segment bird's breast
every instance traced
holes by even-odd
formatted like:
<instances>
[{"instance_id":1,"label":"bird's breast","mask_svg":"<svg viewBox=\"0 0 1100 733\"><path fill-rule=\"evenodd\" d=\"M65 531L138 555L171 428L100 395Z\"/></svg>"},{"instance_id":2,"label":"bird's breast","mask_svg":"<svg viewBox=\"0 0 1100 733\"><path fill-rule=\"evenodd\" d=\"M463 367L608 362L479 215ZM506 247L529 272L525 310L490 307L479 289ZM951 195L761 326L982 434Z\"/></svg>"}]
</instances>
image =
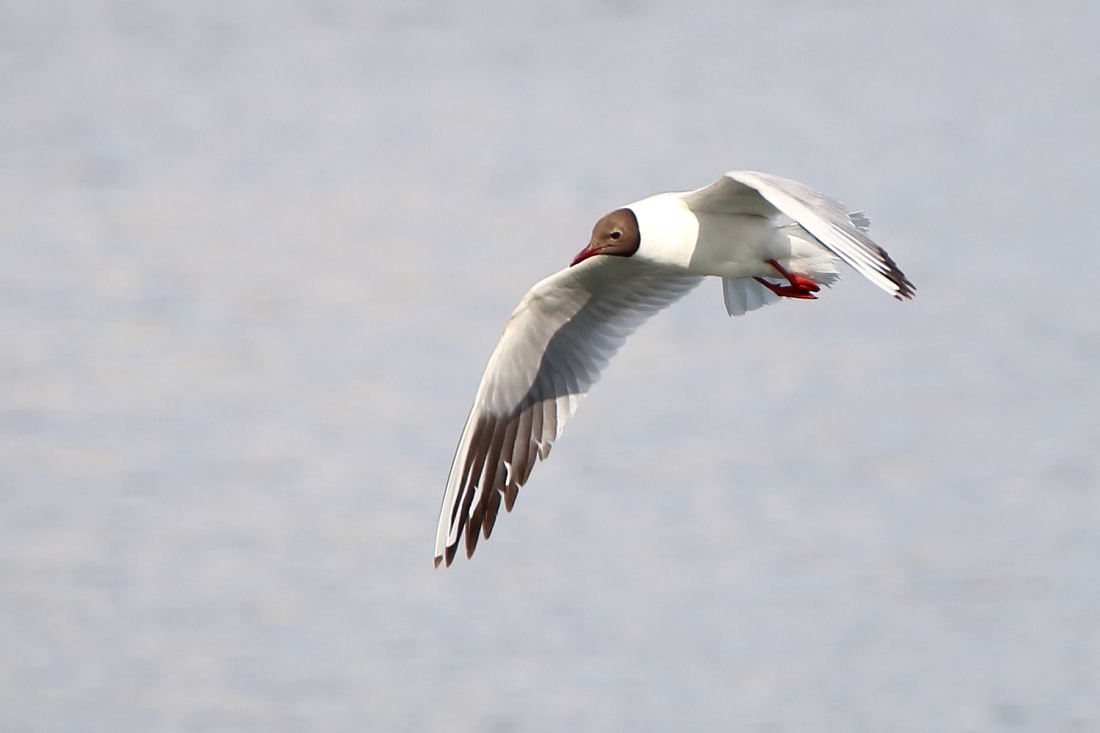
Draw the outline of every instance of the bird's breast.
<instances>
[{"instance_id":1,"label":"bird's breast","mask_svg":"<svg viewBox=\"0 0 1100 733\"><path fill-rule=\"evenodd\" d=\"M633 211L638 222L640 239L639 248L631 258L667 268L687 271L698 239L699 223L696 216L687 206L679 194L667 193L648 197L625 207Z\"/></svg>"}]
</instances>

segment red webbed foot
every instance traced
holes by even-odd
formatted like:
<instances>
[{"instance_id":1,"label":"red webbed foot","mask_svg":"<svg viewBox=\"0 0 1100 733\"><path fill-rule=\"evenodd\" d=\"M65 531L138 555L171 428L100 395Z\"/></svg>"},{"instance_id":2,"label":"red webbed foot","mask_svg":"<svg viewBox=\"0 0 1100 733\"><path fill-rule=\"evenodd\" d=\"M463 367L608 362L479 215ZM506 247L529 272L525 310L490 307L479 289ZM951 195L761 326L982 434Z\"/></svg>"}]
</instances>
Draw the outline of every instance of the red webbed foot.
<instances>
[{"instance_id":1,"label":"red webbed foot","mask_svg":"<svg viewBox=\"0 0 1100 733\"><path fill-rule=\"evenodd\" d=\"M773 267L788 281L789 285L777 285L759 277L753 278L777 295L784 297L804 299L817 299L814 293L820 290L819 286L811 280L802 276L791 273L783 268L775 259L765 261Z\"/></svg>"}]
</instances>

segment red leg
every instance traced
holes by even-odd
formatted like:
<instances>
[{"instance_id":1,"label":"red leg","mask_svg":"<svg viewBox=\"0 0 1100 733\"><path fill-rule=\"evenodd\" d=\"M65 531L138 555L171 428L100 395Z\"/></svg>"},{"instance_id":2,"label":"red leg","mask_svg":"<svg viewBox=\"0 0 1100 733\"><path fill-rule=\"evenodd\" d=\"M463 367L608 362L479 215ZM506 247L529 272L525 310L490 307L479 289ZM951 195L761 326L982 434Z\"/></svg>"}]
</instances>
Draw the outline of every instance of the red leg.
<instances>
[{"instance_id":1,"label":"red leg","mask_svg":"<svg viewBox=\"0 0 1100 733\"><path fill-rule=\"evenodd\" d=\"M819 291L820 287L810 279L788 272L775 259L765 261L773 267L788 281L789 285L785 286L774 284L760 277L753 278L778 296L805 299L817 299L813 293Z\"/></svg>"}]
</instances>

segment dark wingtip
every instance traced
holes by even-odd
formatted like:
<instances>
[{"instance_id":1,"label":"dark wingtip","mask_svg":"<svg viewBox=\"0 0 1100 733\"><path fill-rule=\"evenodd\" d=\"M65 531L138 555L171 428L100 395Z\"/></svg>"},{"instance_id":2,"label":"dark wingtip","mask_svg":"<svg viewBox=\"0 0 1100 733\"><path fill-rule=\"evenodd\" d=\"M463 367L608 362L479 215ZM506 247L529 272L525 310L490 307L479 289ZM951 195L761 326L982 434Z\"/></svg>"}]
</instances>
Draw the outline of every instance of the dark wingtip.
<instances>
[{"instance_id":1,"label":"dark wingtip","mask_svg":"<svg viewBox=\"0 0 1100 733\"><path fill-rule=\"evenodd\" d=\"M501 494L498 490L493 490L489 497L482 526L483 538L489 539L497 518L501 501Z\"/></svg>"},{"instance_id":2,"label":"dark wingtip","mask_svg":"<svg viewBox=\"0 0 1100 733\"><path fill-rule=\"evenodd\" d=\"M900 300L905 299L911 299L914 297L916 288L913 284L900 269L887 252L879 246L875 245L880 256L887 268L885 275L896 286L897 290L895 297Z\"/></svg>"},{"instance_id":3,"label":"dark wingtip","mask_svg":"<svg viewBox=\"0 0 1100 733\"><path fill-rule=\"evenodd\" d=\"M471 526L466 533L465 542L465 551L467 559L471 557L475 550L480 536L480 527L475 526Z\"/></svg>"},{"instance_id":4,"label":"dark wingtip","mask_svg":"<svg viewBox=\"0 0 1100 733\"><path fill-rule=\"evenodd\" d=\"M434 568L438 568L443 558L442 556L436 556L434 559Z\"/></svg>"},{"instance_id":5,"label":"dark wingtip","mask_svg":"<svg viewBox=\"0 0 1100 733\"><path fill-rule=\"evenodd\" d=\"M903 272L894 265L894 272L897 277L895 281L898 286L898 294L899 299L912 299L915 295L916 288L910 280L905 276Z\"/></svg>"},{"instance_id":6,"label":"dark wingtip","mask_svg":"<svg viewBox=\"0 0 1100 733\"><path fill-rule=\"evenodd\" d=\"M445 562L447 567L449 567L453 561L457 548L457 544L449 546L445 549Z\"/></svg>"}]
</instances>

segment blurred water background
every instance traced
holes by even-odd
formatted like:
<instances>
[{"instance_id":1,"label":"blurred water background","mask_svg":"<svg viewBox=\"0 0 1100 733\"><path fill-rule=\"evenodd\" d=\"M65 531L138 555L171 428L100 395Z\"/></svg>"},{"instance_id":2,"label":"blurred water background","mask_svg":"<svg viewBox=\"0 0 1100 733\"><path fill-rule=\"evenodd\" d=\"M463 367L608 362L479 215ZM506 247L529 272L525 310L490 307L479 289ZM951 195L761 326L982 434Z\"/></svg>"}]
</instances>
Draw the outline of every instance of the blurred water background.
<instances>
[{"instance_id":1,"label":"blurred water background","mask_svg":"<svg viewBox=\"0 0 1100 733\"><path fill-rule=\"evenodd\" d=\"M650 0L205 2L4 0L0 18L0 730L25 732L292 731L769 731L1100 731L1100 297L1092 280L1100 269L1100 5L1094 2L657 2ZM603 213L653 192L697 188L738 167L789 175L871 214L872 232L919 287L916 301L899 304L853 274L817 302L787 302L730 321L714 281L651 322L627 344L475 560L433 570L431 544L446 471L483 366L511 309L531 283L569 262Z\"/></svg>"}]
</instances>

